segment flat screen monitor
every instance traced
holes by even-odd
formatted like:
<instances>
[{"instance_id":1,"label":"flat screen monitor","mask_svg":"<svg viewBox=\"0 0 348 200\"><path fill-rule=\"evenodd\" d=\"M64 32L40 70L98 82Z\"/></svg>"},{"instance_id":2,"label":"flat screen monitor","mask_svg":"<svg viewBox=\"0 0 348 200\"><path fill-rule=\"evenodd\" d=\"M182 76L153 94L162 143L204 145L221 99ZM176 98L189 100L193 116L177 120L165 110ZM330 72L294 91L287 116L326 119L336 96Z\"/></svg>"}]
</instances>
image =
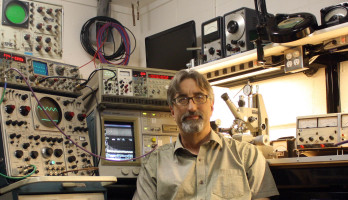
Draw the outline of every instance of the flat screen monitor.
<instances>
[{"instance_id":1,"label":"flat screen monitor","mask_svg":"<svg viewBox=\"0 0 348 200\"><path fill-rule=\"evenodd\" d=\"M131 160L131 159L138 157L140 153L140 146L138 140L138 118L121 118L114 116L103 116L102 118L103 136L103 144L102 155L108 160L103 160L102 163L104 165L137 165L141 162L138 160ZM123 161L125 162L118 162Z\"/></svg>"},{"instance_id":2,"label":"flat screen monitor","mask_svg":"<svg viewBox=\"0 0 348 200\"><path fill-rule=\"evenodd\" d=\"M147 37L145 38L146 56L146 63L147 67L152 68L156 68L172 70L179 70L187 68L186 64L191 62L189 61L197 58L197 51L187 50L189 48L196 47L197 43L196 40L196 36L195 21L190 21L185 23L169 29Z\"/></svg>"}]
</instances>

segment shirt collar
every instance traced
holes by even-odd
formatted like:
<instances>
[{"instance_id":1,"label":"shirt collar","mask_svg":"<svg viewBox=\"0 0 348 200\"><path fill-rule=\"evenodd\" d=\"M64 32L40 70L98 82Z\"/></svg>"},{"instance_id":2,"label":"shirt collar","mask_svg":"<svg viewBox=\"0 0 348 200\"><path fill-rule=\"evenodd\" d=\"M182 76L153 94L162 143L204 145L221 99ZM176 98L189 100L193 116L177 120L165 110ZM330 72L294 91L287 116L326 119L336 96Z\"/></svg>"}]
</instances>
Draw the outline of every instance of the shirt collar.
<instances>
[{"instance_id":1,"label":"shirt collar","mask_svg":"<svg viewBox=\"0 0 348 200\"><path fill-rule=\"evenodd\" d=\"M208 142L206 143L213 142L218 143L222 148L222 141L221 137L224 137L218 134L214 132L216 131L211 130L210 134L210 138ZM174 153L180 149L185 149L182 144L180 137L180 133L175 144L174 149Z\"/></svg>"}]
</instances>

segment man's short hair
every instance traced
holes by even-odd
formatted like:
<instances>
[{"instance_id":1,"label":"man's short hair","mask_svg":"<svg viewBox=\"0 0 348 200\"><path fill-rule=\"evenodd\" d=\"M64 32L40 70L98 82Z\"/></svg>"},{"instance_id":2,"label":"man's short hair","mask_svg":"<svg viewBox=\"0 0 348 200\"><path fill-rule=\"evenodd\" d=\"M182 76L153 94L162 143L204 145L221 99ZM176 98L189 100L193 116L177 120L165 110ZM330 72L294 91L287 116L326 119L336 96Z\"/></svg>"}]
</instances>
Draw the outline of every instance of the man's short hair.
<instances>
[{"instance_id":1,"label":"man's short hair","mask_svg":"<svg viewBox=\"0 0 348 200\"><path fill-rule=\"evenodd\" d=\"M170 83L167 92L167 101L169 105L169 106L173 106L173 100L176 94L180 92L180 83L186 79L192 78L197 84L200 89L209 93L207 94L213 102L214 98L213 90L210 84L204 76L198 72L194 70L190 69L183 69L176 73L176 74Z\"/></svg>"}]
</instances>

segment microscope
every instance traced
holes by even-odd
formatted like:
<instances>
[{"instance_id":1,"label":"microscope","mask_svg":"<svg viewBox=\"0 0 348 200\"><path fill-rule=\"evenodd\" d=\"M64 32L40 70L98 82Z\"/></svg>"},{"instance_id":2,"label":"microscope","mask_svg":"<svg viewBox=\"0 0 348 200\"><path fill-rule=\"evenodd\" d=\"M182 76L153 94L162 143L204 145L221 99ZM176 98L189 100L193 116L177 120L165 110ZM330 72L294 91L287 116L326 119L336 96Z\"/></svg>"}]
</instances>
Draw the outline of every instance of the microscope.
<instances>
[{"instance_id":1,"label":"microscope","mask_svg":"<svg viewBox=\"0 0 348 200\"><path fill-rule=\"evenodd\" d=\"M238 109L235 105L230 99L227 93L222 94L221 98L224 100L235 118L231 127L232 128L222 128L218 131L224 132L228 132L231 136L233 138L239 141L243 141L251 143L257 146L262 152L266 158L273 158L274 156L273 147L269 145L270 143L269 139L269 135L268 118L262 95L257 92L253 93L252 89L252 85L249 83L243 87L243 92L245 96L247 96L248 103L247 108L243 94L239 96ZM250 134L246 133L250 132Z\"/></svg>"}]
</instances>

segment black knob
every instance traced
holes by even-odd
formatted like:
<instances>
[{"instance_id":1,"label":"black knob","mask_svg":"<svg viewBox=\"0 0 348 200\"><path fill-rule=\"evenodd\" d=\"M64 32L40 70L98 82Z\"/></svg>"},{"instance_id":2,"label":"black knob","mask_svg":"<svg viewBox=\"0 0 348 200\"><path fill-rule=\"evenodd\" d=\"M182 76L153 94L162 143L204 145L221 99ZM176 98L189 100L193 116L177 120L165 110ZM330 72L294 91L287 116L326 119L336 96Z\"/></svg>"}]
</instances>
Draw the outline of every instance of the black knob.
<instances>
[{"instance_id":1,"label":"black knob","mask_svg":"<svg viewBox=\"0 0 348 200\"><path fill-rule=\"evenodd\" d=\"M16 150L15 153L15 157L17 158L21 158L23 155L23 151L21 150Z\"/></svg>"},{"instance_id":2,"label":"black knob","mask_svg":"<svg viewBox=\"0 0 348 200\"><path fill-rule=\"evenodd\" d=\"M52 156L53 152L53 149L49 147L46 147L42 149L42 153L44 158L48 158Z\"/></svg>"},{"instance_id":3,"label":"black knob","mask_svg":"<svg viewBox=\"0 0 348 200\"><path fill-rule=\"evenodd\" d=\"M37 151L32 151L31 150L30 155L33 159L36 159L38 156L39 155Z\"/></svg>"},{"instance_id":4,"label":"black knob","mask_svg":"<svg viewBox=\"0 0 348 200\"><path fill-rule=\"evenodd\" d=\"M86 117L86 114L81 114L83 113L79 114L78 115L77 117L79 121L83 121Z\"/></svg>"},{"instance_id":5,"label":"black knob","mask_svg":"<svg viewBox=\"0 0 348 200\"><path fill-rule=\"evenodd\" d=\"M17 134L16 137L18 140L21 136L21 134Z\"/></svg>"},{"instance_id":6,"label":"black knob","mask_svg":"<svg viewBox=\"0 0 348 200\"><path fill-rule=\"evenodd\" d=\"M48 137L50 138L46 138L48 139L45 141L50 142L52 141L52 137Z\"/></svg>"},{"instance_id":7,"label":"black knob","mask_svg":"<svg viewBox=\"0 0 348 200\"><path fill-rule=\"evenodd\" d=\"M215 49L212 47L208 50L209 54L213 55L215 53Z\"/></svg>"},{"instance_id":8,"label":"black knob","mask_svg":"<svg viewBox=\"0 0 348 200\"><path fill-rule=\"evenodd\" d=\"M51 51L51 47L45 47L44 51L45 49L45 53L46 51L47 53Z\"/></svg>"},{"instance_id":9,"label":"black knob","mask_svg":"<svg viewBox=\"0 0 348 200\"><path fill-rule=\"evenodd\" d=\"M88 145L88 142L83 142L82 145L84 147Z\"/></svg>"},{"instance_id":10,"label":"black knob","mask_svg":"<svg viewBox=\"0 0 348 200\"><path fill-rule=\"evenodd\" d=\"M77 168L77 165L72 165L71 168L73 169Z\"/></svg>"},{"instance_id":11,"label":"black knob","mask_svg":"<svg viewBox=\"0 0 348 200\"><path fill-rule=\"evenodd\" d=\"M18 121L18 126L23 126L21 125L25 124L25 121L20 121L19 123Z\"/></svg>"},{"instance_id":12,"label":"black knob","mask_svg":"<svg viewBox=\"0 0 348 200\"><path fill-rule=\"evenodd\" d=\"M13 133L8 136L12 139L13 139L17 136L15 135L17 134Z\"/></svg>"},{"instance_id":13,"label":"black knob","mask_svg":"<svg viewBox=\"0 0 348 200\"><path fill-rule=\"evenodd\" d=\"M7 120L6 123L6 125L8 125L12 124L12 120Z\"/></svg>"},{"instance_id":14,"label":"black knob","mask_svg":"<svg viewBox=\"0 0 348 200\"><path fill-rule=\"evenodd\" d=\"M31 156L34 160L35 159L39 156L39 152L35 151L31 151L30 154L30 158Z\"/></svg>"},{"instance_id":15,"label":"black knob","mask_svg":"<svg viewBox=\"0 0 348 200\"><path fill-rule=\"evenodd\" d=\"M41 13L43 11L43 7L38 7L37 12Z\"/></svg>"},{"instance_id":16,"label":"black knob","mask_svg":"<svg viewBox=\"0 0 348 200\"><path fill-rule=\"evenodd\" d=\"M236 33L238 31L238 27L239 27L237 22L233 20L231 21L227 24L227 31L230 33Z\"/></svg>"},{"instance_id":17,"label":"black knob","mask_svg":"<svg viewBox=\"0 0 348 200\"><path fill-rule=\"evenodd\" d=\"M50 43L51 42L51 38L47 37L45 40L46 43Z\"/></svg>"},{"instance_id":18,"label":"black knob","mask_svg":"<svg viewBox=\"0 0 348 200\"><path fill-rule=\"evenodd\" d=\"M55 149L54 151L54 155L58 158L62 156L63 152L63 150L61 149Z\"/></svg>"},{"instance_id":19,"label":"black knob","mask_svg":"<svg viewBox=\"0 0 348 200\"><path fill-rule=\"evenodd\" d=\"M15 105L6 105L5 107L5 111L9 114L11 114L15 108Z\"/></svg>"},{"instance_id":20,"label":"black knob","mask_svg":"<svg viewBox=\"0 0 348 200\"><path fill-rule=\"evenodd\" d=\"M64 117L65 115L65 119L69 121L72 120L73 116L74 118L74 112L65 112Z\"/></svg>"},{"instance_id":21,"label":"black knob","mask_svg":"<svg viewBox=\"0 0 348 200\"><path fill-rule=\"evenodd\" d=\"M40 139L40 135L36 135L35 137L34 135L34 140L36 140Z\"/></svg>"},{"instance_id":22,"label":"black knob","mask_svg":"<svg viewBox=\"0 0 348 200\"><path fill-rule=\"evenodd\" d=\"M82 152L81 157L86 157L86 155L87 154L83 153Z\"/></svg>"},{"instance_id":23,"label":"black knob","mask_svg":"<svg viewBox=\"0 0 348 200\"><path fill-rule=\"evenodd\" d=\"M233 50L232 49L232 48L231 44L227 44L226 46L226 50L229 51Z\"/></svg>"},{"instance_id":24,"label":"black knob","mask_svg":"<svg viewBox=\"0 0 348 200\"><path fill-rule=\"evenodd\" d=\"M302 143L304 140L302 137L298 139L301 141Z\"/></svg>"},{"instance_id":25,"label":"black knob","mask_svg":"<svg viewBox=\"0 0 348 200\"><path fill-rule=\"evenodd\" d=\"M34 137L35 136L32 135L28 136L28 139L32 140Z\"/></svg>"},{"instance_id":26,"label":"black knob","mask_svg":"<svg viewBox=\"0 0 348 200\"><path fill-rule=\"evenodd\" d=\"M75 127L74 129L75 133L77 131L81 131L81 127Z\"/></svg>"},{"instance_id":27,"label":"black knob","mask_svg":"<svg viewBox=\"0 0 348 200\"><path fill-rule=\"evenodd\" d=\"M323 141L324 139L325 138L321 136L320 135L319 140Z\"/></svg>"},{"instance_id":28,"label":"black knob","mask_svg":"<svg viewBox=\"0 0 348 200\"><path fill-rule=\"evenodd\" d=\"M56 141L59 143L61 143L63 140L63 138L60 138Z\"/></svg>"},{"instance_id":29,"label":"black knob","mask_svg":"<svg viewBox=\"0 0 348 200\"><path fill-rule=\"evenodd\" d=\"M245 46L245 42L243 40L239 40L238 42L239 46L244 47Z\"/></svg>"},{"instance_id":30,"label":"black knob","mask_svg":"<svg viewBox=\"0 0 348 200\"><path fill-rule=\"evenodd\" d=\"M31 109L29 106L21 106L19 110L19 111L23 116L27 116L29 113Z\"/></svg>"},{"instance_id":31,"label":"black knob","mask_svg":"<svg viewBox=\"0 0 348 200\"><path fill-rule=\"evenodd\" d=\"M12 125L15 126L19 123L18 122L17 120L13 121L12 120Z\"/></svg>"},{"instance_id":32,"label":"black knob","mask_svg":"<svg viewBox=\"0 0 348 200\"><path fill-rule=\"evenodd\" d=\"M47 14L51 14L52 13L52 9L47 9L46 12Z\"/></svg>"},{"instance_id":33,"label":"black knob","mask_svg":"<svg viewBox=\"0 0 348 200\"><path fill-rule=\"evenodd\" d=\"M69 163L76 161L76 157L74 156L69 156L68 158L68 162L71 162Z\"/></svg>"},{"instance_id":34,"label":"black knob","mask_svg":"<svg viewBox=\"0 0 348 200\"><path fill-rule=\"evenodd\" d=\"M314 138L313 137L309 137L310 142L311 141L314 141Z\"/></svg>"},{"instance_id":35,"label":"black knob","mask_svg":"<svg viewBox=\"0 0 348 200\"><path fill-rule=\"evenodd\" d=\"M21 146L25 149L26 149L31 145L29 143L25 143Z\"/></svg>"},{"instance_id":36,"label":"black knob","mask_svg":"<svg viewBox=\"0 0 348 200\"><path fill-rule=\"evenodd\" d=\"M42 46L39 45L34 48L38 51L40 51L42 48Z\"/></svg>"},{"instance_id":37,"label":"black knob","mask_svg":"<svg viewBox=\"0 0 348 200\"><path fill-rule=\"evenodd\" d=\"M70 155L73 151L74 150L68 150L68 152Z\"/></svg>"},{"instance_id":38,"label":"black knob","mask_svg":"<svg viewBox=\"0 0 348 200\"><path fill-rule=\"evenodd\" d=\"M27 33L24 37L25 40L29 40L30 39L30 35L28 34Z\"/></svg>"},{"instance_id":39,"label":"black knob","mask_svg":"<svg viewBox=\"0 0 348 200\"><path fill-rule=\"evenodd\" d=\"M39 23L36 25L37 29L42 29L42 25L43 27L42 23Z\"/></svg>"},{"instance_id":40,"label":"black knob","mask_svg":"<svg viewBox=\"0 0 348 200\"><path fill-rule=\"evenodd\" d=\"M334 137L333 136L329 136L330 141L331 140L334 140Z\"/></svg>"},{"instance_id":41,"label":"black knob","mask_svg":"<svg viewBox=\"0 0 348 200\"><path fill-rule=\"evenodd\" d=\"M42 36L37 36L36 39L37 42L41 42L42 38Z\"/></svg>"},{"instance_id":42,"label":"black knob","mask_svg":"<svg viewBox=\"0 0 348 200\"><path fill-rule=\"evenodd\" d=\"M47 25L46 28L47 31L51 31L52 29L52 25Z\"/></svg>"},{"instance_id":43,"label":"black knob","mask_svg":"<svg viewBox=\"0 0 348 200\"><path fill-rule=\"evenodd\" d=\"M26 162L30 161L30 157L28 157L24 159Z\"/></svg>"}]
</instances>

